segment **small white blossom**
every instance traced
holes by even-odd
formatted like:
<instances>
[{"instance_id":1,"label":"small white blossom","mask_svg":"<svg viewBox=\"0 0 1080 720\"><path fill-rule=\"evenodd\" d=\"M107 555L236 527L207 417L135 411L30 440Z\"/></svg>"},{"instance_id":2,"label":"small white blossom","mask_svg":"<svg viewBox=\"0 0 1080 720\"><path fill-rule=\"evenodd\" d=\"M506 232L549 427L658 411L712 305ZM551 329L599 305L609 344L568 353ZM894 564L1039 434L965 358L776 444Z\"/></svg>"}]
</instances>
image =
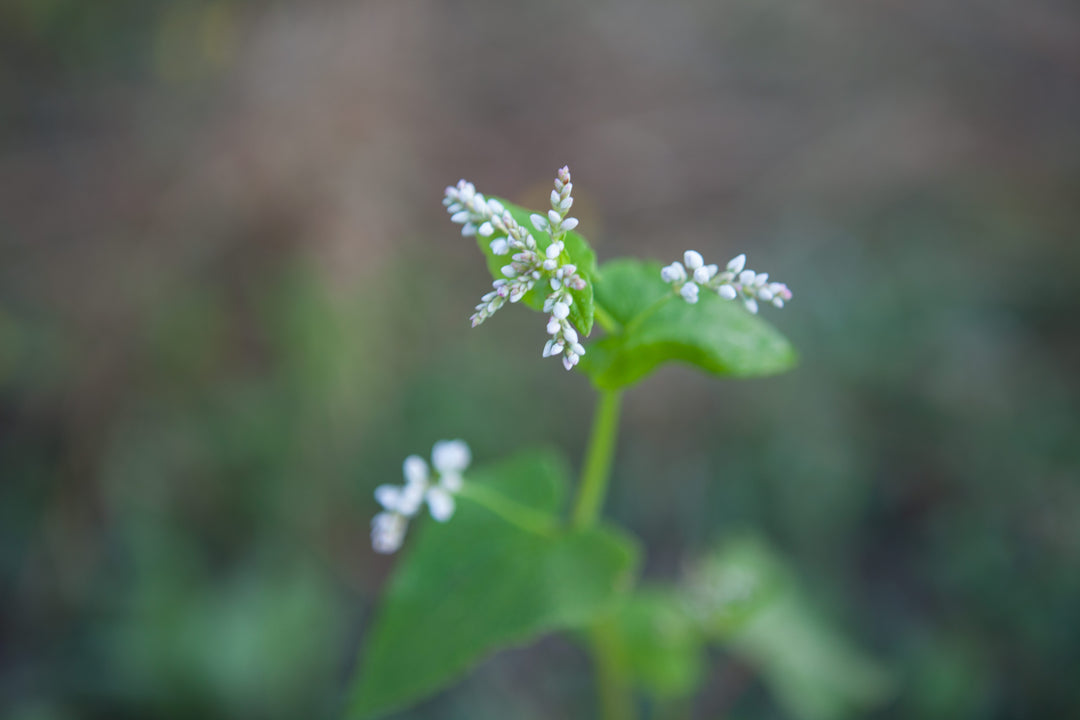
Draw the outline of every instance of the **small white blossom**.
<instances>
[{"instance_id":1,"label":"small white blossom","mask_svg":"<svg viewBox=\"0 0 1080 720\"><path fill-rule=\"evenodd\" d=\"M403 463L404 486L380 485L375 490L375 499L384 509L373 518L371 534L373 549L380 553L394 553L402 544L410 519L418 513L425 501L433 518L440 522L448 522L455 510L454 494L463 487L463 474L471 461L471 452L463 440L438 441L432 449L432 465L437 475L435 480L427 463L418 455L410 455Z\"/></svg>"},{"instance_id":2,"label":"small white blossom","mask_svg":"<svg viewBox=\"0 0 1080 720\"><path fill-rule=\"evenodd\" d=\"M491 291L483 296L470 319L473 327L480 325L507 302L518 302L539 283L545 282L551 289L545 300L544 311L551 314L547 326L548 334L554 336L545 344L544 357L562 355L564 367L571 369L585 352L569 320L572 292L584 290L588 283L574 265L566 262L565 233L578 225L578 219L566 216L573 204L571 174L566 166L558 169L550 197L551 209L544 214L530 214L530 222L536 231L549 234L551 242L542 250L530 231L519 224L501 204L478 193L472 184L464 180L446 188L444 202L453 222L463 225L462 234L490 238L490 248L494 255L511 255L511 262L499 268L504 277L494 281Z\"/></svg>"},{"instance_id":3,"label":"small white blossom","mask_svg":"<svg viewBox=\"0 0 1080 720\"><path fill-rule=\"evenodd\" d=\"M693 304L698 301L699 287L695 282L688 282L681 287L679 291L680 294L688 303Z\"/></svg>"},{"instance_id":4,"label":"small white blossom","mask_svg":"<svg viewBox=\"0 0 1080 720\"><path fill-rule=\"evenodd\" d=\"M687 303L697 303L701 288L715 291L722 299L731 300L741 298L747 310L752 313L758 313L760 302L767 302L780 309L793 297L790 289L783 283L769 281L768 273L758 273L746 268L746 255L741 254L730 260L722 273L715 264L705 265L701 254L689 249L684 255L683 263L675 262L661 269L661 277L665 283L671 284Z\"/></svg>"}]
</instances>

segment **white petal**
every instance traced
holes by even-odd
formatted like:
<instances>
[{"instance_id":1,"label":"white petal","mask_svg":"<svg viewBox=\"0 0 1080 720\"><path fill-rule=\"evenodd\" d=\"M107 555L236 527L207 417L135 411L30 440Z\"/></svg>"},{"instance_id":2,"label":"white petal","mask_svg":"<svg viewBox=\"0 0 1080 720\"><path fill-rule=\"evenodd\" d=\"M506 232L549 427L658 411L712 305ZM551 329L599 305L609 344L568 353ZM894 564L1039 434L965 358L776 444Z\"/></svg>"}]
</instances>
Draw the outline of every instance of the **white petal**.
<instances>
[{"instance_id":1,"label":"white petal","mask_svg":"<svg viewBox=\"0 0 1080 720\"><path fill-rule=\"evenodd\" d=\"M745 266L746 260L746 254L740 254L727 263L727 270L735 274L737 274L741 272Z\"/></svg>"},{"instance_id":2,"label":"white petal","mask_svg":"<svg viewBox=\"0 0 1080 720\"><path fill-rule=\"evenodd\" d=\"M577 218L573 217L567 217L561 222L562 229L567 230L572 230L578 226L579 222Z\"/></svg>"},{"instance_id":3,"label":"white petal","mask_svg":"<svg viewBox=\"0 0 1080 720\"><path fill-rule=\"evenodd\" d=\"M565 319L569 314L569 306L564 302L560 301L555 303L552 309L552 313L554 317L560 320Z\"/></svg>"},{"instance_id":4,"label":"white petal","mask_svg":"<svg viewBox=\"0 0 1080 720\"><path fill-rule=\"evenodd\" d=\"M573 198L569 196L559 202L559 207L560 211L564 213L568 211L572 206L573 202Z\"/></svg>"},{"instance_id":5,"label":"white petal","mask_svg":"<svg viewBox=\"0 0 1080 720\"><path fill-rule=\"evenodd\" d=\"M549 210L547 214L548 219L550 223L553 227L557 227L560 223L562 219L560 215L557 211L553 210Z\"/></svg>"},{"instance_id":6,"label":"white petal","mask_svg":"<svg viewBox=\"0 0 1080 720\"><path fill-rule=\"evenodd\" d=\"M429 478L429 469L425 460L417 455L410 455L403 461L403 474L408 484L414 484L418 483L422 484L427 482Z\"/></svg>"},{"instance_id":7,"label":"white petal","mask_svg":"<svg viewBox=\"0 0 1080 720\"><path fill-rule=\"evenodd\" d=\"M471 461L471 450L463 440L457 440L446 440L435 443L432 452L432 462L437 471L441 474L460 473L468 467Z\"/></svg>"},{"instance_id":8,"label":"white petal","mask_svg":"<svg viewBox=\"0 0 1080 720\"><path fill-rule=\"evenodd\" d=\"M684 262L687 268L691 271L693 271L703 266L704 262L702 256L697 251L689 250L684 253Z\"/></svg>"},{"instance_id":9,"label":"white petal","mask_svg":"<svg viewBox=\"0 0 1080 720\"><path fill-rule=\"evenodd\" d=\"M554 335L559 332L561 326L557 318L551 317L546 327L548 334Z\"/></svg>"},{"instance_id":10,"label":"white petal","mask_svg":"<svg viewBox=\"0 0 1080 720\"><path fill-rule=\"evenodd\" d=\"M755 279L755 273L751 270L743 270L739 275L739 283L745 286L753 284Z\"/></svg>"},{"instance_id":11,"label":"white petal","mask_svg":"<svg viewBox=\"0 0 1080 720\"><path fill-rule=\"evenodd\" d=\"M567 342L572 343L578 342L578 335L576 331L573 327L567 326L563 332L563 336Z\"/></svg>"},{"instance_id":12,"label":"white petal","mask_svg":"<svg viewBox=\"0 0 1080 720\"><path fill-rule=\"evenodd\" d=\"M459 474L455 473L449 473L440 477L440 485L450 492L453 493L460 491L464 483L463 477Z\"/></svg>"},{"instance_id":13,"label":"white petal","mask_svg":"<svg viewBox=\"0 0 1080 720\"><path fill-rule=\"evenodd\" d=\"M396 510L399 508L402 495L402 488L395 485L384 484L377 487L374 492L374 496L378 503L388 510Z\"/></svg>"},{"instance_id":14,"label":"white petal","mask_svg":"<svg viewBox=\"0 0 1080 720\"><path fill-rule=\"evenodd\" d=\"M447 522L452 516L455 509L455 502L451 494L445 488L438 486L434 486L426 493L426 498L432 517L439 522Z\"/></svg>"},{"instance_id":15,"label":"white petal","mask_svg":"<svg viewBox=\"0 0 1080 720\"><path fill-rule=\"evenodd\" d=\"M758 305L757 301L753 298L746 298L744 302L746 309L753 314L757 314L758 310Z\"/></svg>"},{"instance_id":16,"label":"white petal","mask_svg":"<svg viewBox=\"0 0 1080 720\"><path fill-rule=\"evenodd\" d=\"M401 547L407 527L407 520L399 514L388 512L378 513L373 519L371 534L373 548L377 553L386 554L393 553Z\"/></svg>"},{"instance_id":17,"label":"white petal","mask_svg":"<svg viewBox=\"0 0 1080 720\"><path fill-rule=\"evenodd\" d=\"M546 256L550 259L558 258L563 249L563 243L554 243L549 246L548 247L545 252Z\"/></svg>"},{"instance_id":18,"label":"white petal","mask_svg":"<svg viewBox=\"0 0 1080 720\"><path fill-rule=\"evenodd\" d=\"M661 276L664 281L668 283L675 283L684 281L687 276L686 272L682 264L678 262L674 262L661 270Z\"/></svg>"},{"instance_id":19,"label":"white petal","mask_svg":"<svg viewBox=\"0 0 1080 720\"><path fill-rule=\"evenodd\" d=\"M693 304L698 301L699 288L695 283L689 282L680 289L680 293L686 302Z\"/></svg>"},{"instance_id":20,"label":"white petal","mask_svg":"<svg viewBox=\"0 0 1080 720\"><path fill-rule=\"evenodd\" d=\"M729 300L733 300L737 297L737 293L734 287L730 285L722 285L718 290L719 295L724 298Z\"/></svg>"},{"instance_id":21,"label":"white petal","mask_svg":"<svg viewBox=\"0 0 1080 720\"><path fill-rule=\"evenodd\" d=\"M404 516L411 517L417 513L428 485L427 483L409 483L404 488L398 506L397 511Z\"/></svg>"},{"instance_id":22,"label":"white petal","mask_svg":"<svg viewBox=\"0 0 1080 720\"><path fill-rule=\"evenodd\" d=\"M550 197L550 202L553 207L558 207L561 199L558 191L552 190Z\"/></svg>"},{"instance_id":23,"label":"white petal","mask_svg":"<svg viewBox=\"0 0 1080 720\"><path fill-rule=\"evenodd\" d=\"M535 229L542 232L547 230L548 224L546 219L541 215L535 213L530 215L530 219Z\"/></svg>"},{"instance_id":24,"label":"white petal","mask_svg":"<svg viewBox=\"0 0 1080 720\"><path fill-rule=\"evenodd\" d=\"M494 228L489 221L486 221L480 225L478 229L478 233L482 236L487 237L491 236L494 232Z\"/></svg>"},{"instance_id":25,"label":"white petal","mask_svg":"<svg viewBox=\"0 0 1080 720\"><path fill-rule=\"evenodd\" d=\"M693 278L697 283L704 284L710 280L715 270L715 266L703 266L694 270ZM710 272L710 268L713 268L713 272Z\"/></svg>"},{"instance_id":26,"label":"white petal","mask_svg":"<svg viewBox=\"0 0 1080 720\"><path fill-rule=\"evenodd\" d=\"M469 220L470 214L467 210L463 210L456 213L451 216L451 221L455 223L461 224L466 222Z\"/></svg>"},{"instance_id":27,"label":"white petal","mask_svg":"<svg viewBox=\"0 0 1080 720\"><path fill-rule=\"evenodd\" d=\"M501 237L492 241L490 245L492 252L496 255L506 255L509 251L509 245L507 239L503 237Z\"/></svg>"}]
</instances>

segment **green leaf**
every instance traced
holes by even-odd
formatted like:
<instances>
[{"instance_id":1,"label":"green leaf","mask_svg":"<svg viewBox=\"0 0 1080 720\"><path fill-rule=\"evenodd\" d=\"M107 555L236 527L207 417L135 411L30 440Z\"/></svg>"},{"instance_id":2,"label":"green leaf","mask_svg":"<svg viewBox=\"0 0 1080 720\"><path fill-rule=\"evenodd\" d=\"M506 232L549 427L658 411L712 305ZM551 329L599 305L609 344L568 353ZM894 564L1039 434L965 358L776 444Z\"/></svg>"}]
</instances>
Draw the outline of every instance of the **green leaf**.
<instances>
[{"instance_id":1,"label":"green leaf","mask_svg":"<svg viewBox=\"0 0 1080 720\"><path fill-rule=\"evenodd\" d=\"M796 354L788 341L766 321L748 312L738 304L705 291L697 304L686 303L661 279L659 263L619 260L604 264L596 278L595 303L620 325L611 336L590 344L580 366L599 389L617 389L637 382L663 363L674 361L689 363L713 375L739 378L773 375L790 369L796 363Z\"/></svg>"},{"instance_id":2,"label":"green leaf","mask_svg":"<svg viewBox=\"0 0 1080 720\"><path fill-rule=\"evenodd\" d=\"M585 290L571 290L572 301L570 319L585 338L591 333L594 315L593 283L597 274L596 254L582 235L574 231L568 231L564 238L564 250L561 260L564 264L568 262L575 264L579 272L587 280ZM517 222L528 229L542 251L551 244L550 234L535 230L530 219L532 211L500 198L496 198L507 209ZM504 279L502 268L511 262L511 255L494 255L490 246L492 239L504 236L501 232L488 237L476 236L478 245L486 260L489 271L494 279ZM521 301L535 310L542 310L545 298L551 291L547 284L538 283Z\"/></svg>"},{"instance_id":3,"label":"green leaf","mask_svg":"<svg viewBox=\"0 0 1080 720\"><path fill-rule=\"evenodd\" d=\"M705 563L689 586L708 633L758 670L778 701L792 717L802 720L833 720L864 715L867 709L885 699L892 687L890 676L883 668L829 626L797 587L793 574L765 545L751 538L733 543Z\"/></svg>"},{"instance_id":4,"label":"green leaf","mask_svg":"<svg viewBox=\"0 0 1080 720\"><path fill-rule=\"evenodd\" d=\"M349 718L374 717L405 706L450 684L492 651L506 646L525 644L550 631L582 626L607 609L631 582L636 565L637 546L623 534L606 527L574 532L557 525L548 533L529 532L509 523L483 506L461 496L455 516L445 525L418 517L415 537L407 539L407 550L390 583L368 638L355 687ZM469 474L466 481L553 518L560 509L566 486L566 467L549 454L531 453Z\"/></svg>"},{"instance_id":5,"label":"green leaf","mask_svg":"<svg viewBox=\"0 0 1080 720\"><path fill-rule=\"evenodd\" d=\"M635 684L661 699L684 698L692 695L699 686L704 674L704 638L683 597L673 588L652 587L639 590L626 598L615 615L615 624L620 636L619 647Z\"/></svg>"}]
</instances>

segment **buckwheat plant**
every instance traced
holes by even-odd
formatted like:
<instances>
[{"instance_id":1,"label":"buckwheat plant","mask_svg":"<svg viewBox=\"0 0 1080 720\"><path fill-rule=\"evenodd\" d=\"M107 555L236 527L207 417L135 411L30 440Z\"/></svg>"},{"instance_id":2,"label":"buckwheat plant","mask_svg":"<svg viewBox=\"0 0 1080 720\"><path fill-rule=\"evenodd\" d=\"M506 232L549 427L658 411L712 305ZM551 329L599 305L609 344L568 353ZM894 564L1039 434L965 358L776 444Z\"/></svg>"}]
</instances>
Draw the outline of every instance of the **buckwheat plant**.
<instances>
[{"instance_id":1,"label":"buckwheat plant","mask_svg":"<svg viewBox=\"0 0 1080 720\"><path fill-rule=\"evenodd\" d=\"M792 368L796 356L786 339L756 315L763 304L781 308L793 298L788 287L746 267L746 255L738 255L721 269L693 249L671 264L620 258L598 266L593 250L577 230L571 173L566 166L557 171L547 210L537 213L481 192L464 179L446 189L443 204L462 236L475 238L494 281L469 318L474 329L510 303L543 313L536 323L538 352L588 376L599 397L582 472L567 513L564 509L568 473L564 461L552 452L532 451L473 469L469 448L461 439L436 443L430 466L416 455L404 459L404 485L382 484L374 492L381 511L373 518L371 536L375 553L404 551L369 631L348 710L350 718L376 717L406 707L447 686L483 657L504 646L525 644L551 632L564 631L588 644L595 663L600 716L609 720L635 717L644 701L657 711L688 701L705 676L706 644L724 644L771 680L767 659L783 656L782 673L803 667L811 676L823 666L811 640L803 661L768 644L787 643L787 632L803 620L787 618L779 602L777 561L755 542L741 542L702 562L679 583L641 587L635 580L642 550L630 535L600 518L615 450L621 394L663 364L680 361L715 377L746 378L777 374ZM791 705L782 686L779 695L794 716L820 717L821 697L805 708ZM779 636L746 623L771 617L781 620ZM841 689L859 674L845 669L843 679L821 680ZM436 522L423 522L424 504ZM595 322L603 331L588 343ZM421 525L408 539L409 522ZM510 709L504 717L522 716Z\"/></svg>"}]
</instances>

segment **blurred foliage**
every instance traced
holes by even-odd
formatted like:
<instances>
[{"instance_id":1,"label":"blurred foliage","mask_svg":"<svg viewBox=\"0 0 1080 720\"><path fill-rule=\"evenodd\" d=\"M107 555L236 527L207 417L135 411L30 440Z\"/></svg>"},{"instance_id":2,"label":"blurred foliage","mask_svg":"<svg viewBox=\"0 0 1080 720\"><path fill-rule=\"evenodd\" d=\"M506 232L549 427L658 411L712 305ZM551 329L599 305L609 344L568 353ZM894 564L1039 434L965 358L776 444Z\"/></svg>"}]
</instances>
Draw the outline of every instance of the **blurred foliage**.
<instances>
[{"instance_id":1,"label":"blurred foliage","mask_svg":"<svg viewBox=\"0 0 1080 720\"><path fill-rule=\"evenodd\" d=\"M771 318L800 351L801 365L791 376L751 383L707 383L682 370L663 370L629 396L609 513L644 539L646 586L669 588L731 528L752 527L789 563L807 603L894 674L894 693L871 717L952 719L1080 716L1080 388L1078 204L1077 8L1056 0L1021 3L764 4L755 0L664 4L270 3L13 0L0 9L0 459L0 715L18 719L332 716L339 708L388 565L369 553L370 489L400 475L400 459L442 437L465 436L482 461L543 441L578 459L589 412L586 382L540 360L533 325L497 317L470 334L465 317L490 280L438 207L439 189L463 174L528 196L531 181L570 161L582 226L603 260L626 254L668 260L690 246L719 257L745 250L794 288L795 302ZM402 716L422 718L590 717L589 664L573 643L548 642L496 656L460 687ZM787 680L710 648L699 671L677 618L660 628L637 625L635 643L672 652L671 663L636 665L661 696L701 677L702 696L683 709L692 717L790 718L769 688Z\"/></svg>"}]
</instances>

